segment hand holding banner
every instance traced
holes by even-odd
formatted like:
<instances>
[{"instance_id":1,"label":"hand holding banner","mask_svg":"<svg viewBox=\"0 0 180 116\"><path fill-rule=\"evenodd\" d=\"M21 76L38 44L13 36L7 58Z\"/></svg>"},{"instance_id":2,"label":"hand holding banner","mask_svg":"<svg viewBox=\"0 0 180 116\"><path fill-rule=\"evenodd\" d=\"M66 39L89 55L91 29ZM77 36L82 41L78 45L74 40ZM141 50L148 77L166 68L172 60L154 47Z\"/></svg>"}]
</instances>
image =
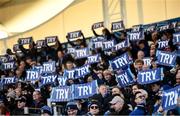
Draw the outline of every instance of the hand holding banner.
<instances>
[{"instance_id":1,"label":"hand holding banner","mask_svg":"<svg viewBox=\"0 0 180 116\"><path fill-rule=\"evenodd\" d=\"M2 81L3 85L13 84L16 83L16 78L14 77L4 77L6 78L1 78L1 83Z\"/></svg>"},{"instance_id":2,"label":"hand holding banner","mask_svg":"<svg viewBox=\"0 0 180 116\"><path fill-rule=\"evenodd\" d=\"M82 48L80 49L76 49L75 52L75 57L76 59L85 58L89 56L89 49L87 48Z\"/></svg>"}]
</instances>

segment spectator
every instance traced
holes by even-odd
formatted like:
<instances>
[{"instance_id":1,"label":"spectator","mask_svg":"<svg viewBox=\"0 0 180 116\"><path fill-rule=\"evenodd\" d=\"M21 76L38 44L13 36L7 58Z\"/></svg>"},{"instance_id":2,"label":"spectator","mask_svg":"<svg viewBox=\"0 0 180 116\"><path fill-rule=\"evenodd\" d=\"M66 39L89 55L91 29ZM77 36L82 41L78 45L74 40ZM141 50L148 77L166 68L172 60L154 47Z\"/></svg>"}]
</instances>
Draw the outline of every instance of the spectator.
<instances>
[{"instance_id":1,"label":"spectator","mask_svg":"<svg viewBox=\"0 0 180 116\"><path fill-rule=\"evenodd\" d=\"M45 103L42 98L40 91L34 91L33 94L33 102L31 106L33 108L32 113L40 113L40 108L44 106Z\"/></svg>"},{"instance_id":2,"label":"spectator","mask_svg":"<svg viewBox=\"0 0 180 116\"><path fill-rule=\"evenodd\" d=\"M109 110L104 114L107 115L129 115L131 111L130 112L128 105L127 107L127 103L126 105L124 101L120 96L116 96L109 102L110 104L110 110Z\"/></svg>"},{"instance_id":3,"label":"spectator","mask_svg":"<svg viewBox=\"0 0 180 116\"><path fill-rule=\"evenodd\" d=\"M41 109L41 116L49 116L53 115L52 109L48 106L43 106Z\"/></svg>"},{"instance_id":4,"label":"spectator","mask_svg":"<svg viewBox=\"0 0 180 116\"><path fill-rule=\"evenodd\" d=\"M101 112L102 108L100 104L101 103L99 103L96 101L91 101L88 105L88 111L87 116L95 116L103 114Z\"/></svg>"},{"instance_id":5,"label":"spectator","mask_svg":"<svg viewBox=\"0 0 180 116\"><path fill-rule=\"evenodd\" d=\"M68 116L80 115L79 114L79 113L77 105L75 102L68 102L66 106L66 112Z\"/></svg>"},{"instance_id":6,"label":"spectator","mask_svg":"<svg viewBox=\"0 0 180 116\"><path fill-rule=\"evenodd\" d=\"M108 110L108 104L110 100L111 97L110 94L109 94L107 89L108 89L106 85L100 85L98 89L99 93L92 96L91 98L92 100L96 100L101 103L102 103L102 107L103 111L104 112Z\"/></svg>"},{"instance_id":7,"label":"spectator","mask_svg":"<svg viewBox=\"0 0 180 116\"><path fill-rule=\"evenodd\" d=\"M24 115L25 114L24 109L26 106L26 100L25 96L21 96L21 97L16 99L17 105L17 106L14 110L13 115Z\"/></svg>"},{"instance_id":8,"label":"spectator","mask_svg":"<svg viewBox=\"0 0 180 116\"><path fill-rule=\"evenodd\" d=\"M146 115L145 102L146 102L145 97L141 92L136 92L135 95L135 103L137 104L134 110L134 111L131 112L130 115Z\"/></svg>"}]
</instances>

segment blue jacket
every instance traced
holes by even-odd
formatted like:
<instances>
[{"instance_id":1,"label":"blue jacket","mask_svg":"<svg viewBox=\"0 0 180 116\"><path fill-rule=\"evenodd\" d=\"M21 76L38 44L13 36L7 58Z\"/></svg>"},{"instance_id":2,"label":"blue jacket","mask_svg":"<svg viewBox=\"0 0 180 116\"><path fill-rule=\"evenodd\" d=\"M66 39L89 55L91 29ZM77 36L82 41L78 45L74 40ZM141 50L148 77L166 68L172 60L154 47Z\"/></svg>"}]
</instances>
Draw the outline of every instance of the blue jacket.
<instances>
[{"instance_id":1,"label":"blue jacket","mask_svg":"<svg viewBox=\"0 0 180 116\"><path fill-rule=\"evenodd\" d=\"M145 115L146 113L145 106L143 105L137 105L134 110L134 112L133 110L130 114L130 116L133 115Z\"/></svg>"}]
</instances>

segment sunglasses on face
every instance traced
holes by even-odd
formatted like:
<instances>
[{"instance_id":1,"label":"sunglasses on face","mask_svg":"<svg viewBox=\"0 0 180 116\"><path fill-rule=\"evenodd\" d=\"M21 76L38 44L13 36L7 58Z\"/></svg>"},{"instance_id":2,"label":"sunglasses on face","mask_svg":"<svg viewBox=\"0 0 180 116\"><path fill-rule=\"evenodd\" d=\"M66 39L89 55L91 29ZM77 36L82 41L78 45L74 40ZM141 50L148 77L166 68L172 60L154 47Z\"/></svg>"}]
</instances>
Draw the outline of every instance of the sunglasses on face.
<instances>
[{"instance_id":1,"label":"sunglasses on face","mask_svg":"<svg viewBox=\"0 0 180 116\"><path fill-rule=\"evenodd\" d=\"M94 109L98 109L100 107L96 106L92 106L89 108Z\"/></svg>"}]
</instances>

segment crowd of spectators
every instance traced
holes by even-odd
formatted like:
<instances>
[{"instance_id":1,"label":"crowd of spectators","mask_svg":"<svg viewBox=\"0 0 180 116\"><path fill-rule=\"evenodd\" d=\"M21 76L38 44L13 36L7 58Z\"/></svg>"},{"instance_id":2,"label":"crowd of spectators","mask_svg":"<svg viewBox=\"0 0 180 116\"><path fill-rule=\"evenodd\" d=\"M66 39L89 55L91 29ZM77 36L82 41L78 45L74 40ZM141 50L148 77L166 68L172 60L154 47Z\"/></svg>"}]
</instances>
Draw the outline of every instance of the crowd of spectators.
<instances>
[{"instance_id":1,"label":"crowd of spectators","mask_svg":"<svg viewBox=\"0 0 180 116\"><path fill-rule=\"evenodd\" d=\"M90 68L91 69L91 73L79 79L68 79L66 82L67 87L73 84L79 84L91 82L97 79L98 87L98 93L86 99L81 99L64 102L60 102L56 103L57 107L60 104L62 109L58 111L59 114L68 115L89 115L87 116L96 115L166 115L164 114L173 115L180 115L180 98L178 98L177 108L166 111L162 107L162 91L172 88L176 86L180 85L180 60L177 56L175 67L171 67L159 65L156 62L157 58L156 53L158 45L158 41L163 40L168 40L168 46L161 50L172 52L177 50L177 46L172 44L174 29L168 29L160 32L156 30L144 34L144 39L139 41L130 42L130 46L113 52L110 54L106 54L104 50L100 49L92 50L92 54L100 53L101 61L98 63L92 64ZM72 55L67 53L67 49L57 38L54 46L51 46L47 44L38 49L34 41L29 44L29 48L25 48L23 45L19 45L20 52L12 52L11 49L7 49L5 56L11 55L15 55L16 68L9 70L1 70L0 73L1 77L15 77L18 81L15 83L1 86L0 93L0 115L22 115L26 114L47 115L53 115L55 112L52 107L48 106L47 100L50 96L51 91L54 85L50 84L42 87L39 89L38 81L34 82L25 82L26 75L26 71L36 65L40 65L44 62L52 61L56 61L56 73L62 76L65 69L69 70L75 67L83 66L86 62L87 58L75 59ZM130 65L131 71L137 80L138 71L149 69L154 69L158 67L163 68L164 78L160 81L145 85L141 85L136 82L128 86L124 87L119 86L115 74L116 74L110 67L109 61L126 52L131 56L133 62ZM98 35L92 27L92 31L96 37L103 36L106 40L110 40L114 39L118 44L127 38L127 30L120 31L118 36L110 32L107 28L103 28L102 34ZM71 41L68 38L68 44L75 48L83 48L88 47L88 43L82 33L82 38L75 41ZM149 56L151 60L151 65L147 66L142 59Z\"/></svg>"}]
</instances>

